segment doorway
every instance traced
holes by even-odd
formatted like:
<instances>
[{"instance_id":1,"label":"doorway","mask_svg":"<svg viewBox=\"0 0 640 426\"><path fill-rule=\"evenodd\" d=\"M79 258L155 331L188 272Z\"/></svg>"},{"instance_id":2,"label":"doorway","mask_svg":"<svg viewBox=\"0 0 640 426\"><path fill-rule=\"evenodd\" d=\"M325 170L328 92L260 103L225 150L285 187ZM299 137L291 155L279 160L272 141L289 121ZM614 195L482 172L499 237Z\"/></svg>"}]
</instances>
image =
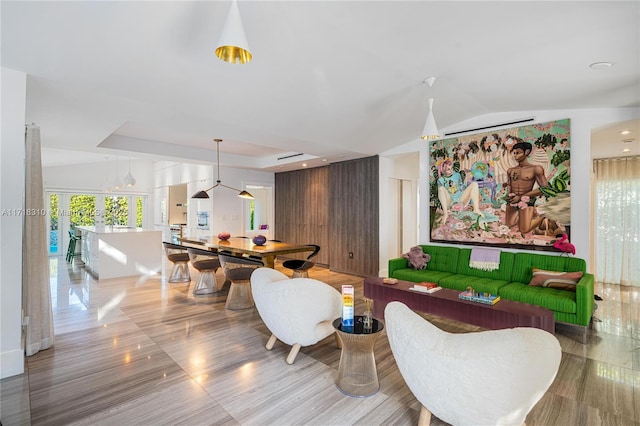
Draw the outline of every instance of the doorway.
<instances>
[{"instance_id":1,"label":"doorway","mask_svg":"<svg viewBox=\"0 0 640 426\"><path fill-rule=\"evenodd\" d=\"M274 238L273 220L274 214L273 187L268 185L245 185L245 189L253 195L254 199L246 203L244 218L244 235L248 236L260 234L270 239Z\"/></svg>"}]
</instances>

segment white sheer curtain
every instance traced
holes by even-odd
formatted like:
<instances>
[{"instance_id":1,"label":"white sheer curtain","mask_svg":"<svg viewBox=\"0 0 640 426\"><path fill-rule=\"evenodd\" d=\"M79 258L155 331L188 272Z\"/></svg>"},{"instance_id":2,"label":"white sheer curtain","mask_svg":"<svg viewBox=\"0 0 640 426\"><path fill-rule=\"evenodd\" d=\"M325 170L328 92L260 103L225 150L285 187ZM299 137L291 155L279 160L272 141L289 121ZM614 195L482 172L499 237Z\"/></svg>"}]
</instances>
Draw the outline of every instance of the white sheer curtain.
<instances>
[{"instance_id":1,"label":"white sheer curtain","mask_svg":"<svg viewBox=\"0 0 640 426\"><path fill-rule=\"evenodd\" d=\"M640 157L594 160L594 167L595 176L596 236L595 251L596 255L596 280L607 283L640 286Z\"/></svg>"},{"instance_id":2,"label":"white sheer curtain","mask_svg":"<svg viewBox=\"0 0 640 426\"><path fill-rule=\"evenodd\" d=\"M25 151L26 155L25 166L25 213L23 223L23 305L24 315L29 318L25 334L25 353L29 356L52 346L54 341L54 336L49 278L49 273L46 220L41 159L40 127L29 124L26 128Z\"/></svg>"}]
</instances>

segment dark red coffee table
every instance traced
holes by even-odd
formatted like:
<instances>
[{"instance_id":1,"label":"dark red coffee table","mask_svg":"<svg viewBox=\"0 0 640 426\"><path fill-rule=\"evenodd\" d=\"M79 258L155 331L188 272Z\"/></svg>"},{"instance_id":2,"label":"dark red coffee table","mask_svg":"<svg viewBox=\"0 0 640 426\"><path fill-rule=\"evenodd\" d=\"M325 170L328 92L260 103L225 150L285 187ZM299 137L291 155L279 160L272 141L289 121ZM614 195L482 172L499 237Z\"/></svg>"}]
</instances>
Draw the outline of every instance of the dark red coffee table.
<instances>
[{"instance_id":1,"label":"dark red coffee table","mask_svg":"<svg viewBox=\"0 0 640 426\"><path fill-rule=\"evenodd\" d=\"M555 333L555 322L553 312L549 310L538 306L507 300L501 300L494 305L490 305L458 299L459 291L444 288L434 293L422 293L410 290L414 283L400 280L394 285L383 284L383 278L375 277L369 277L364 279L364 296L374 300L374 317L383 318L386 305L392 301L400 301L413 310L430 314L489 329L500 329L516 327L533 327L545 330L553 334Z\"/></svg>"}]
</instances>

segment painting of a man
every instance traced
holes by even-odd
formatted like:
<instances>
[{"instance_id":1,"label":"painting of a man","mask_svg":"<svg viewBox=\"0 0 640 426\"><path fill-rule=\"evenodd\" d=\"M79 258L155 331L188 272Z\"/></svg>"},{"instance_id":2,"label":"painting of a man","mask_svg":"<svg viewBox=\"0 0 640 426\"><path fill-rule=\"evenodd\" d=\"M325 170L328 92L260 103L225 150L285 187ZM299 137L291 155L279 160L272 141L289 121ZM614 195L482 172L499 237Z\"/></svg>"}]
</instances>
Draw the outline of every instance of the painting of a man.
<instances>
[{"instance_id":1,"label":"painting of a man","mask_svg":"<svg viewBox=\"0 0 640 426\"><path fill-rule=\"evenodd\" d=\"M533 148L531 143L527 142L519 142L512 147L511 154L518 165L507 170L508 202L506 206L505 219L507 226L513 227L517 224L518 228L521 233L526 233L532 230L536 225L532 221L535 210L534 204L537 196L541 195L540 187L546 187L548 183L543 167L529 163L528 157L531 153ZM539 186L534 189L536 182Z\"/></svg>"}]
</instances>

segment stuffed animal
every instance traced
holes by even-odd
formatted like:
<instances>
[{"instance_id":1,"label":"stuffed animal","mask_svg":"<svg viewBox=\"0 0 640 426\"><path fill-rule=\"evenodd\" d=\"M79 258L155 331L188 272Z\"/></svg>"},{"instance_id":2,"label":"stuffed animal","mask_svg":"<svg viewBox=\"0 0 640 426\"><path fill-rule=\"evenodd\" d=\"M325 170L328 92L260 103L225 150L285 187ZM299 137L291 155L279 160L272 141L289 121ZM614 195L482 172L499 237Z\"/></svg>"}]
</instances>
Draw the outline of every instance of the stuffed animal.
<instances>
[{"instance_id":1,"label":"stuffed animal","mask_svg":"<svg viewBox=\"0 0 640 426\"><path fill-rule=\"evenodd\" d=\"M423 252L421 246L415 246L410 248L409 252L402 254L402 257L408 260L409 266L414 269L418 269L420 270L425 269L430 259L430 255Z\"/></svg>"}]
</instances>

